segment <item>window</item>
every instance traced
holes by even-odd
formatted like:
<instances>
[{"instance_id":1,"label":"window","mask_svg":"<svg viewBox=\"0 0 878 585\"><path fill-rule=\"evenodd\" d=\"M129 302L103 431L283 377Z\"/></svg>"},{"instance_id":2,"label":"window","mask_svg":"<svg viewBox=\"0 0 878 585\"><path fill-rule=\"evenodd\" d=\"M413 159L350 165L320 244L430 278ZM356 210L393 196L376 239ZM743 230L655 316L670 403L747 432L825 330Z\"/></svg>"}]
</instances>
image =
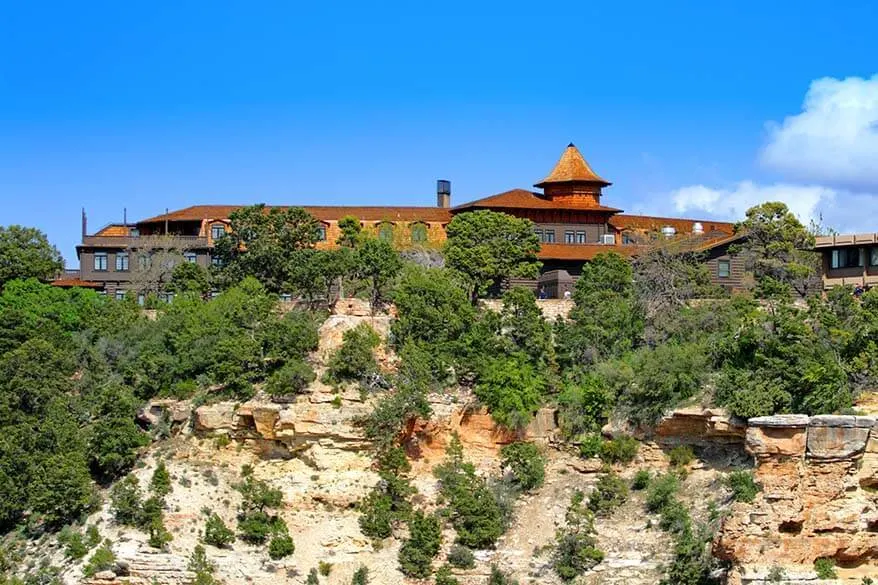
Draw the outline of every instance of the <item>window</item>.
<instances>
[{"instance_id":1,"label":"window","mask_svg":"<svg viewBox=\"0 0 878 585\"><path fill-rule=\"evenodd\" d=\"M317 232L316 237L317 241L326 241L327 237L327 230L325 225L321 224L316 228Z\"/></svg>"},{"instance_id":2,"label":"window","mask_svg":"<svg viewBox=\"0 0 878 585\"><path fill-rule=\"evenodd\" d=\"M291 302L292 300L292 295L289 293L281 293L280 296L280 300L283 302Z\"/></svg>"},{"instance_id":3,"label":"window","mask_svg":"<svg viewBox=\"0 0 878 585\"><path fill-rule=\"evenodd\" d=\"M718 260L718 278L730 278L731 274L731 264L730 260Z\"/></svg>"},{"instance_id":4,"label":"window","mask_svg":"<svg viewBox=\"0 0 878 585\"><path fill-rule=\"evenodd\" d=\"M622 236L622 244L625 245L632 245L636 244L636 240L629 234L627 233L623 233Z\"/></svg>"},{"instance_id":5,"label":"window","mask_svg":"<svg viewBox=\"0 0 878 585\"><path fill-rule=\"evenodd\" d=\"M414 243L422 243L427 241L427 226L422 223L416 223L411 226L411 241Z\"/></svg>"},{"instance_id":6,"label":"window","mask_svg":"<svg viewBox=\"0 0 878 585\"><path fill-rule=\"evenodd\" d=\"M140 233L138 228L130 228L129 233L130 237L139 237Z\"/></svg>"},{"instance_id":7,"label":"window","mask_svg":"<svg viewBox=\"0 0 878 585\"><path fill-rule=\"evenodd\" d=\"M188 263L196 263L197 261L197 254L194 252L185 252L183 256L184 256L184 260Z\"/></svg>"},{"instance_id":8,"label":"window","mask_svg":"<svg viewBox=\"0 0 878 585\"><path fill-rule=\"evenodd\" d=\"M225 235L225 226L222 224L211 224L211 238L215 241L221 238Z\"/></svg>"},{"instance_id":9,"label":"window","mask_svg":"<svg viewBox=\"0 0 878 585\"><path fill-rule=\"evenodd\" d=\"M124 290L118 289L115 292L115 299L119 301L124 300L125 298L126 293Z\"/></svg>"},{"instance_id":10,"label":"window","mask_svg":"<svg viewBox=\"0 0 878 585\"><path fill-rule=\"evenodd\" d=\"M106 252L96 252L94 256L94 271L108 271L108 257Z\"/></svg>"},{"instance_id":11,"label":"window","mask_svg":"<svg viewBox=\"0 0 878 585\"><path fill-rule=\"evenodd\" d=\"M211 261L212 266L217 267L219 267L218 268L223 266L222 258L218 257L213 257L212 256Z\"/></svg>"},{"instance_id":12,"label":"window","mask_svg":"<svg viewBox=\"0 0 878 585\"><path fill-rule=\"evenodd\" d=\"M129 257L128 253L124 252L120 252L116 254L115 263L115 270L121 272L127 272L129 269Z\"/></svg>"},{"instance_id":13,"label":"window","mask_svg":"<svg viewBox=\"0 0 878 585\"><path fill-rule=\"evenodd\" d=\"M565 231L564 234L564 240L565 244L571 244L575 243L575 232L573 231Z\"/></svg>"},{"instance_id":14,"label":"window","mask_svg":"<svg viewBox=\"0 0 878 585\"><path fill-rule=\"evenodd\" d=\"M147 254L141 254L138 258L138 264L139 270L144 271L150 268L151 264L151 257Z\"/></svg>"},{"instance_id":15,"label":"window","mask_svg":"<svg viewBox=\"0 0 878 585\"><path fill-rule=\"evenodd\" d=\"M844 248L840 249L832 250L831 268L835 269L842 268L848 268L863 267L863 258L860 250L855 248Z\"/></svg>"},{"instance_id":16,"label":"window","mask_svg":"<svg viewBox=\"0 0 878 585\"><path fill-rule=\"evenodd\" d=\"M543 230L538 228L534 230L535 236L536 234L538 238L541 243L543 240Z\"/></svg>"},{"instance_id":17,"label":"window","mask_svg":"<svg viewBox=\"0 0 878 585\"><path fill-rule=\"evenodd\" d=\"M871 248L870 251L870 266L878 266L878 248Z\"/></svg>"},{"instance_id":18,"label":"window","mask_svg":"<svg viewBox=\"0 0 878 585\"><path fill-rule=\"evenodd\" d=\"M378 238L386 242L393 242L393 225L387 221L382 223L378 224Z\"/></svg>"},{"instance_id":19,"label":"window","mask_svg":"<svg viewBox=\"0 0 878 585\"><path fill-rule=\"evenodd\" d=\"M555 241L555 230L551 229L546 229L544 232L544 237L543 241L546 243L554 243Z\"/></svg>"},{"instance_id":20,"label":"window","mask_svg":"<svg viewBox=\"0 0 878 585\"><path fill-rule=\"evenodd\" d=\"M145 298L146 300L144 293L139 293L137 296L137 303L140 307L145 305Z\"/></svg>"},{"instance_id":21,"label":"window","mask_svg":"<svg viewBox=\"0 0 878 585\"><path fill-rule=\"evenodd\" d=\"M576 234L576 243L579 244L585 244L586 242L586 232L584 231L577 231Z\"/></svg>"}]
</instances>

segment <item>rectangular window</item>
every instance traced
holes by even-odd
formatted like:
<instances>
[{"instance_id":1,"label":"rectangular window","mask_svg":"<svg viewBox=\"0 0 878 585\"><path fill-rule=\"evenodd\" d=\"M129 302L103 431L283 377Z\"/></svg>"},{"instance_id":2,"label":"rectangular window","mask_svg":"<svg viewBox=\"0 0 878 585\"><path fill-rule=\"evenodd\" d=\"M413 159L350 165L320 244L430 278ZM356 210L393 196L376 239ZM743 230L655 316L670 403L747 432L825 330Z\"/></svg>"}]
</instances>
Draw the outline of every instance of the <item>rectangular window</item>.
<instances>
[{"instance_id":1,"label":"rectangular window","mask_svg":"<svg viewBox=\"0 0 878 585\"><path fill-rule=\"evenodd\" d=\"M565 230L564 234L564 238L565 244L571 244L575 243L575 232L573 231L569 231Z\"/></svg>"},{"instance_id":2,"label":"rectangular window","mask_svg":"<svg viewBox=\"0 0 878 585\"><path fill-rule=\"evenodd\" d=\"M221 267L223 266L222 259L219 257L213 257L212 256L211 261L212 266L217 267Z\"/></svg>"},{"instance_id":3,"label":"rectangular window","mask_svg":"<svg viewBox=\"0 0 878 585\"><path fill-rule=\"evenodd\" d=\"M586 232L582 231L577 231L576 234L576 243L579 244L585 244L586 242Z\"/></svg>"},{"instance_id":4,"label":"rectangular window","mask_svg":"<svg viewBox=\"0 0 878 585\"><path fill-rule=\"evenodd\" d=\"M546 243L554 243L555 241L555 230L551 229L546 229L544 232L544 237L543 241Z\"/></svg>"},{"instance_id":5,"label":"rectangular window","mask_svg":"<svg viewBox=\"0 0 878 585\"><path fill-rule=\"evenodd\" d=\"M863 256L860 249L854 248L840 248L832 251L831 268L835 269L842 268L854 268L863 266Z\"/></svg>"},{"instance_id":6,"label":"rectangular window","mask_svg":"<svg viewBox=\"0 0 878 585\"><path fill-rule=\"evenodd\" d=\"M215 241L221 238L225 235L225 228L223 224L213 224L211 227L211 238Z\"/></svg>"},{"instance_id":7,"label":"rectangular window","mask_svg":"<svg viewBox=\"0 0 878 585\"><path fill-rule=\"evenodd\" d=\"M144 271L150 268L151 264L151 260L149 254L143 254L138 256L138 266L140 271Z\"/></svg>"},{"instance_id":8,"label":"rectangular window","mask_svg":"<svg viewBox=\"0 0 878 585\"><path fill-rule=\"evenodd\" d=\"M118 289L115 292L115 299L120 301L125 299L126 292L124 290Z\"/></svg>"},{"instance_id":9,"label":"rectangular window","mask_svg":"<svg viewBox=\"0 0 878 585\"><path fill-rule=\"evenodd\" d=\"M878 266L878 247L874 247L870 249L870 266L874 266L872 267Z\"/></svg>"},{"instance_id":10,"label":"rectangular window","mask_svg":"<svg viewBox=\"0 0 878 585\"><path fill-rule=\"evenodd\" d=\"M537 236L538 237L540 242L543 242L543 230L538 228L534 230L534 232Z\"/></svg>"},{"instance_id":11,"label":"rectangular window","mask_svg":"<svg viewBox=\"0 0 878 585\"><path fill-rule=\"evenodd\" d=\"M129 269L129 257L128 253L122 252L116 254L115 263L115 270L121 272L127 272Z\"/></svg>"},{"instance_id":12,"label":"rectangular window","mask_svg":"<svg viewBox=\"0 0 878 585\"><path fill-rule=\"evenodd\" d=\"M197 261L197 254L193 252L188 252L184 253L184 258L187 263L196 263Z\"/></svg>"},{"instance_id":13,"label":"rectangular window","mask_svg":"<svg viewBox=\"0 0 878 585\"><path fill-rule=\"evenodd\" d=\"M623 233L622 238L622 244L625 245L632 245L636 243L635 239L631 236L631 235Z\"/></svg>"},{"instance_id":14,"label":"rectangular window","mask_svg":"<svg viewBox=\"0 0 878 585\"><path fill-rule=\"evenodd\" d=\"M321 225L317 227L317 241L326 241L327 235L326 231L326 227L323 225Z\"/></svg>"},{"instance_id":15,"label":"rectangular window","mask_svg":"<svg viewBox=\"0 0 878 585\"><path fill-rule=\"evenodd\" d=\"M145 296L142 292L137 295L137 303L140 307L145 305Z\"/></svg>"},{"instance_id":16,"label":"rectangular window","mask_svg":"<svg viewBox=\"0 0 878 585\"><path fill-rule=\"evenodd\" d=\"M94 271L108 271L108 257L106 252L96 252L94 256Z\"/></svg>"},{"instance_id":17,"label":"rectangular window","mask_svg":"<svg viewBox=\"0 0 878 585\"><path fill-rule=\"evenodd\" d=\"M138 228L130 228L129 233L130 237L139 237L140 233Z\"/></svg>"},{"instance_id":18,"label":"rectangular window","mask_svg":"<svg viewBox=\"0 0 878 585\"><path fill-rule=\"evenodd\" d=\"M718 278L730 278L731 274L731 265L730 260L718 260Z\"/></svg>"}]
</instances>

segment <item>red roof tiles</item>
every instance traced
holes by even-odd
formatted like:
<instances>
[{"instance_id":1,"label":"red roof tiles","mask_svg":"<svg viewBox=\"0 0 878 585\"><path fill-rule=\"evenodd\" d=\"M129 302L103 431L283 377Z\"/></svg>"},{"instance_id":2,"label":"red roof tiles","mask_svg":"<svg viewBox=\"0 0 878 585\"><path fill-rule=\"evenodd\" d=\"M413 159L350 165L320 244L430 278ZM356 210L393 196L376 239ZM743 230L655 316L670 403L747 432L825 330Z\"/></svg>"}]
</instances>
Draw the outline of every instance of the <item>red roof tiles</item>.
<instances>
[{"instance_id":1,"label":"red roof tiles","mask_svg":"<svg viewBox=\"0 0 878 585\"><path fill-rule=\"evenodd\" d=\"M453 211L463 210L473 208L496 208L519 209L569 209L579 211L593 211L613 213L621 212L620 209L598 205L585 208L578 206L572 206L566 203L549 199L538 193L522 189L514 189L508 191L456 206Z\"/></svg>"},{"instance_id":2,"label":"red roof tiles","mask_svg":"<svg viewBox=\"0 0 878 585\"><path fill-rule=\"evenodd\" d=\"M549 175L540 182L533 186L541 188L548 184L555 183L577 182L594 183L598 183L604 186L609 186L611 183L602 178L593 171L580 152L573 143L570 143L563 153L560 159Z\"/></svg>"},{"instance_id":3,"label":"red roof tiles","mask_svg":"<svg viewBox=\"0 0 878 585\"><path fill-rule=\"evenodd\" d=\"M349 215L364 221L422 221L446 223L451 220L451 214L447 208L432 207L394 207L372 206L361 207L349 206L302 206L317 219L328 221L334 221ZM160 215L144 220L138 223L154 223L168 221L199 221L207 219L228 219L232 212L243 207L239 205L198 205ZM284 209L291 206L276 206Z\"/></svg>"}]
</instances>

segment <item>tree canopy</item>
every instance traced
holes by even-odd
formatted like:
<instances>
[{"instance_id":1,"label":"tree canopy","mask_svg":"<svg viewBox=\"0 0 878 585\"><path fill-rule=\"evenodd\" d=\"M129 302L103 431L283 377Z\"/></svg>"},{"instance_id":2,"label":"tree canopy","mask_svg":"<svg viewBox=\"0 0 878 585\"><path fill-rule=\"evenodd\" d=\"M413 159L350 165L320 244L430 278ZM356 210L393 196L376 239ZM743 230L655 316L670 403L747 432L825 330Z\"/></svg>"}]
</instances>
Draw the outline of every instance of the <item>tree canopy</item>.
<instances>
[{"instance_id":1,"label":"tree canopy","mask_svg":"<svg viewBox=\"0 0 878 585\"><path fill-rule=\"evenodd\" d=\"M52 278L64 268L63 258L57 248L49 242L45 234L36 228L25 227L18 225L12 225L7 227L0 226L0 289L9 281L16 278L21 279L34 278L45 281Z\"/></svg>"}]
</instances>

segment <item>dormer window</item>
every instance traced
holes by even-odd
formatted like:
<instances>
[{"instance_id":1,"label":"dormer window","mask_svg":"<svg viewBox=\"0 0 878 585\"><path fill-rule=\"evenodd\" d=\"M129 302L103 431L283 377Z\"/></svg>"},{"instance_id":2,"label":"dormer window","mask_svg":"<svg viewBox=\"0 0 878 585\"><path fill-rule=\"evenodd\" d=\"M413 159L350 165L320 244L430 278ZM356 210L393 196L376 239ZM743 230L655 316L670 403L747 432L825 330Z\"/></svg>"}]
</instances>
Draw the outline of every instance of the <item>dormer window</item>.
<instances>
[{"instance_id":1,"label":"dormer window","mask_svg":"<svg viewBox=\"0 0 878 585\"><path fill-rule=\"evenodd\" d=\"M211 237L214 242L218 240L224 236L226 232L225 231L225 226L220 223L216 223L211 225Z\"/></svg>"},{"instance_id":2,"label":"dormer window","mask_svg":"<svg viewBox=\"0 0 878 585\"><path fill-rule=\"evenodd\" d=\"M320 242L326 241L327 237L327 229L325 224L319 224L316 229L316 240Z\"/></svg>"}]
</instances>

